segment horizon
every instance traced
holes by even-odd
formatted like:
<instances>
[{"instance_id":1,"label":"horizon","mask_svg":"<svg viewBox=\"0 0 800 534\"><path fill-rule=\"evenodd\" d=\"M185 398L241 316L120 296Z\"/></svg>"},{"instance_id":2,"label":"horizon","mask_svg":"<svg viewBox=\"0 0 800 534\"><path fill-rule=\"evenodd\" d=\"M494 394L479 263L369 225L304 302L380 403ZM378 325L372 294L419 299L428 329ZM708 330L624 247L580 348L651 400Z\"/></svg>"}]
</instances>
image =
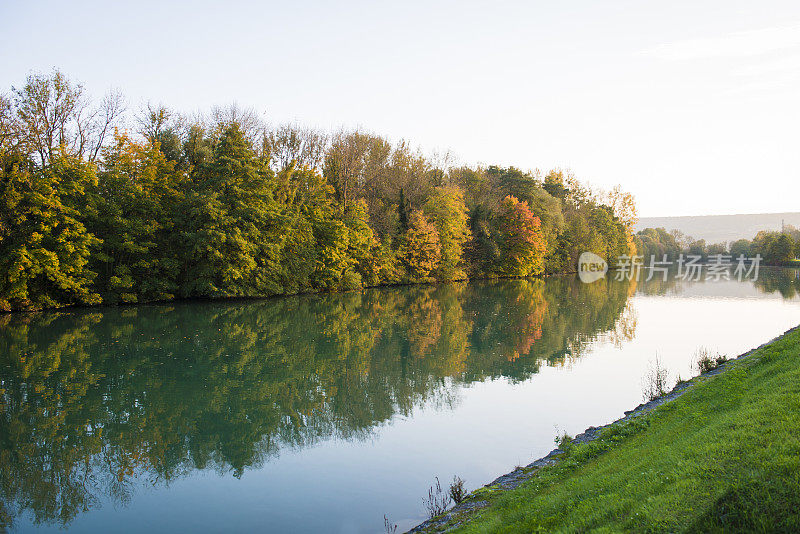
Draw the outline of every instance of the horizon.
<instances>
[{"instance_id":1,"label":"horizon","mask_svg":"<svg viewBox=\"0 0 800 534\"><path fill-rule=\"evenodd\" d=\"M677 215L654 215L640 216L639 219L681 218L706 217L725 217L746 216L769 215L800 215L800 211L782 211L780 212L771 212L749 213L731 213L709 214L699 214Z\"/></svg>"}]
</instances>

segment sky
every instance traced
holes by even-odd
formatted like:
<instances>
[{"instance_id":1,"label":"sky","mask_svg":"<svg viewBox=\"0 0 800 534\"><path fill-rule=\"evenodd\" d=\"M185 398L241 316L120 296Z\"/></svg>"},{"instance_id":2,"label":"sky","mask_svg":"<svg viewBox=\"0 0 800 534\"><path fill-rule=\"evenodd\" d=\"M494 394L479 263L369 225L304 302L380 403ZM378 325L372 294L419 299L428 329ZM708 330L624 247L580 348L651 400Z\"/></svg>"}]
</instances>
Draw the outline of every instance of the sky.
<instances>
[{"instance_id":1,"label":"sky","mask_svg":"<svg viewBox=\"0 0 800 534\"><path fill-rule=\"evenodd\" d=\"M98 98L111 88L123 90L132 111L151 101L187 114L233 103L255 109L270 123L294 122L318 128L360 127L396 140L404 139L427 153L450 150L460 163L510 166L526 169L570 168L580 180L606 190L617 184L636 196L640 216L695 215L800 211L800 2L681 1L447 2L246 2L232 1L152 2L28 1L0 0L0 92L23 84L27 74L58 68Z\"/></svg>"}]
</instances>

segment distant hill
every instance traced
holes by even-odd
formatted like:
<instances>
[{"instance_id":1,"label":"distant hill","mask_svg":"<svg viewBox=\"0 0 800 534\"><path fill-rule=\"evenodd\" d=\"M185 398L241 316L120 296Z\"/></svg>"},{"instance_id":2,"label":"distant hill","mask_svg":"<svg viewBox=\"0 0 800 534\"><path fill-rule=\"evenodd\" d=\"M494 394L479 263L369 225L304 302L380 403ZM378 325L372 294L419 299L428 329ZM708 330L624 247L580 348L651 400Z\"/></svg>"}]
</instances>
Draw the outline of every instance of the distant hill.
<instances>
[{"instance_id":1,"label":"distant hill","mask_svg":"<svg viewBox=\"0 0 800 534\"><path fill-rule=\"evenodd\" d=\"M705 239L707 243L729 242L739 239L752 239L756 233L762 230L780 230L782 223L800 228L800 212L786 213L751 214L696 216L656 217L642 217L635 228L636 232L649 227L654 228L663 227L668 231L676 229L696 239Z\"/></svg>"}]
</instances>

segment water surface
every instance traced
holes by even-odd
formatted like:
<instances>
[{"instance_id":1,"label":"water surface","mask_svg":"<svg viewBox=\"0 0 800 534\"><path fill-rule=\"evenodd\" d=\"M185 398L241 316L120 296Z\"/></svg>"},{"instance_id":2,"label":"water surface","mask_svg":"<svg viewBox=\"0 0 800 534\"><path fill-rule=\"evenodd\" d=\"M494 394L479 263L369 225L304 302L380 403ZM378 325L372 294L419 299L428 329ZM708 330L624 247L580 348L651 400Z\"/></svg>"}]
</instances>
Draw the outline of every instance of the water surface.
<instances>
[{"instance_id":1,"label":"water surface","mask_svg":"<svg viewBox=\"0 0 800 534\"><path fill-rule=\"evenodd\" d=\"M9 531L132 532L172 532L177 531L382 532L384 513L405 529L425 518L422 498L436 475L444 482L459 474L471 490L550 451L556 432L578 433L588 426L611 422L642 400L643 379L657 354L673 380L694 375L693 354L700 346L732 357L800 323L798 270L766 270L757 282L597 282L587 286L570 277L379 289L344 294L304 296L247 302L188 303L0 316L0 521Z\"/></svg>"}]
</instances>

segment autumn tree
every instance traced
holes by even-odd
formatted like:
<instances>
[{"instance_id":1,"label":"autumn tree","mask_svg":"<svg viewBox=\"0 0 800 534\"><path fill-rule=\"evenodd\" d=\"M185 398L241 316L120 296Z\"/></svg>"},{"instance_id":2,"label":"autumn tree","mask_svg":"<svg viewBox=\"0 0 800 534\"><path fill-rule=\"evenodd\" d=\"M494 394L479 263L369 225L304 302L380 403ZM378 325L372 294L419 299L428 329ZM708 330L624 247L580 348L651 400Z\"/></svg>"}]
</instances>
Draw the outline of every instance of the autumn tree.
<instances>
[{"instance_id":1,"label":"autumn tree","mask_svg":"<svg viewBox=\"0 0 800 534\"><path fill-rule=\"evenodd\" d=\"M502 252L498 269L499 274L514 276L528 276L543 273L546 249L540 221L530 210L526 202L521 202L513 196L507 196L502 202L497 222L500 248Z\"/></svg>"},{"instance_id":2,"label":"autumn tree","mask_svg":"<svg viewBox=\"0 0 800 534\"><path fill-rule=\"evenodd\" d=\"M467 209L464 203L463 195L459 189L452 187L438 187L423 207L423 212L437 229L440 244L441 256L435 275L438 280L447 280L462 279L466 277L462 263L464 246L469 236Z\"/></svg>"},{"instance_id":3,"label":"autumn tree","mask_svg":"<svg viewBox=\"0 0 800 534\"><path fill-rule=\"evenodd\" d=\"M415 210L411 213L409 222L410 226L408 231L403 236L400 255L401 262L405 269L408 280L417 282L422 281L429 281L431 276L438 267L441 257L441 246L436 226L430 222L420 210Z\"/></svg>"},{"instance_id":4,"label":"autumn tree","mask_svg":"<svg viewBox=\"0 0 800 534\"><path fill-rule=\"evenodd\" d=\"M371 285L495 276L524 276L573 270L579 253L591 250L610 259L633 248L634 198L617 188L605 194L579 182L569 170L524 171L512 166L453 166L449 155L426 155L405 140L396 141L358 130L328 134L292 124L269 128L254 110L231 105L188 119L161 105L148 105L138 114L134 131L117 131L124 107L118 94L93 104L80 85L57 71L29 76L22 87L0 97L0 203L0 296L2 308L40 307L74 303L113 302L140 302L178 297L254 296L362 288ZM787 258L797 246L795 236L756 238L752 248L772 258ZM638 236L640 248L664 249L665 236Z\"/></svg>"}]
</instances>

